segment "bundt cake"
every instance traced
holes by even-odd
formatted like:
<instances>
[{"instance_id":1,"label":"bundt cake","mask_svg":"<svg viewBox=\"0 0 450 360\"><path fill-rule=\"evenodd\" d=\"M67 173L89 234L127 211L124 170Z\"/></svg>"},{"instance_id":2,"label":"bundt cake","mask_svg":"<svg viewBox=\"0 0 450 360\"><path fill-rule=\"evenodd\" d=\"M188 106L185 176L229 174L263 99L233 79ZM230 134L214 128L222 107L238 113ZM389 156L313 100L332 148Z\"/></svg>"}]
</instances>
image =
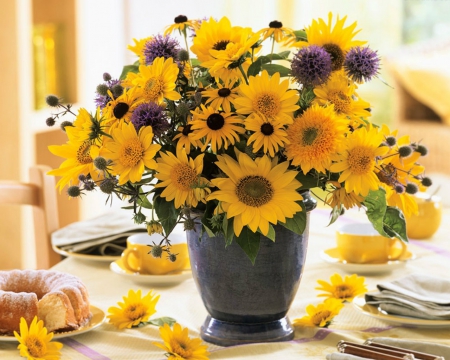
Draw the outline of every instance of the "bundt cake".
<instances>
[{"instance_id":1,"label":"bundt cake","mask_svg":"<svg viewBox=\"0 0 450 360\"><path fill-rule=\"evenodd\" d=\"M0 271L0 334L12 335L14 331L19 331L20 318L24 317L29 325L36 314L39 320L43 320L45 326L49 332L75 330L88 323L91 317L88 292L85 286L78 277L65 273L47 270L13 270L9 271Z\"/></svg>"}]
</instances>

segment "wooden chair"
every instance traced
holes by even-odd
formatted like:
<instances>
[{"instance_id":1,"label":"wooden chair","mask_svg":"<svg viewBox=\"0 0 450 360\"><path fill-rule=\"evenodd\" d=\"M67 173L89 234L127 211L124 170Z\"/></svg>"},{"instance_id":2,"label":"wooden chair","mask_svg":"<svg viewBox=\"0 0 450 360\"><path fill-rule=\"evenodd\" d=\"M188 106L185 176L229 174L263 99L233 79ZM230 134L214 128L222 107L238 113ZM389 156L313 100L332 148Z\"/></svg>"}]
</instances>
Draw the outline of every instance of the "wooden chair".
<instances>
[{"instance_id":1,"label":"wooden chair","mask_svg":"<svg viewBox=\"0 0 450 360\"><path fill-rule=\"evenodd\" d=\"M46 174L52 168L42 165L35 165L30 167L29 172L30 181L28 183L15 181L8 181L0 180L0 204L32 205L33 213L36 253L36 269L47 269L61 261L61 256L53 251L51 244L51 234L59 228L59 223L57 197L57 192L55 186L55 177Z\"/></svg>"}]
</instances>

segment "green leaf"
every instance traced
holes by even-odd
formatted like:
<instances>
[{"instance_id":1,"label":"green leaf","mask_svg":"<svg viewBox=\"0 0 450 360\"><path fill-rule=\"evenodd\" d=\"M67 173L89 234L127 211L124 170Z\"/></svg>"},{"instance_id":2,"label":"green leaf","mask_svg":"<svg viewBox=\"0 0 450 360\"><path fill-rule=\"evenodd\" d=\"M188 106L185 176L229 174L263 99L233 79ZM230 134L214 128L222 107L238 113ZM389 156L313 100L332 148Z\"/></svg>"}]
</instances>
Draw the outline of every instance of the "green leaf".
<instances>
[{"instance_id":1,"label":"green leaf","mask_svg":"<svg viewBox=\"0 0 450 360\"><path fill-rule=\"evenodd\" d=\"M275 231L272 225L270 223L269 226L269 231L267 235L263 235L265 236L271 240L271 241L275 242L275 238L276 236ZM259 228L258 227L258 232L260 232L261 233Z\"/></svg>"},{"instance_id":2,"label":"green leaf","mask_svg":"<svg viewBox=\"0 0 450 360\"><path fill-rule=\"evenodd\" d=\"M295 31L294 32L294 33L296 37L297 41L303 40L301 41L307 41L307 35L305 30L297 30Z\"/></svg>"},{"instance_id":3,"label":"green leaf","mask_svg":"<svg viewBox=\"0 0 450 360\"><path fill-rule=\"evenodd\" d=\"M266 64L271 62L272 59L272 61L279 60L286 60L290 53L290 51L286 51L278 54L275 53L262 56L257 59L263 63L261 64Z\"/></svg>"},{"instance_id":4,"label":"green leaf","mask_svg":"<svg viewBox=\"0 0 450 360\"><path fill-rule=\"evenodd\" d=\"M283 77L290 76L292 70L284 66L277 64L263 64L262 67L263 70L268 70L266 71L270 74L268 75L272 75L278 72L282 78Z\"/></svg>"},{"instance_id":5,"label":"green leaf","mask_svg":"<svg viewBox=\"0 0 450 360\"><path fill-rule=\"evenodd\" d=\"M302 211L296 213L293 218L288 218L286 219L286 223L279 222L279 224L292 231L299 235L303 234L304 231L306 227L306 210L304 205L303 202L296 202L302 207Z\"/></svg>"},{"instance_id":6,"label":"green leaf","mask_svg":"<svg viewBox=\"0 0 450 360\"><path fill-rule=\"evenodd\" d=\"M124 80L129 72L138 73L139 71L139 66L135 65L126 65L125 67L124 65L122 72L120 76L120 80Z\"/></svg>"},{"instance_id":7,"label":"green leaf","mask_svg":"<svg viewBox=\"0 0 450 360\"><path fill-rule=\"evenodd\" d=\"M328 225L329 226L335 222L338 219L342 212L341 206L335 206L332 210L330 214L330 221Z\"/></svg>"},{"instance_id":8,"label":"green leaf","mask_svg":"<svg viewBox=\"0 0 450 360\"><path fill-rule=\"evenodd\" d=\"M384 219L386 212L387 203L386 202L386 194L384 189L380 189L375 191L370 191L364 201L365 206L367 207L366 214L369 220L377 231L382 235L386 237L390 237L384 230Z\"/></svg>"},{"instance_id":9,"label":"green leaf","mask_svg":"<svg viewBox=\"0 0 450 360\"><path fill-rule=\"evenodd\" d=\"M166 235L171 233L177 222L177 219L179 214L179 210L174 207L174 201L168 201L160 196L155 196L154 201L154 208L158 218L163 228Z\"/></svg>"},{"instance_id":10,"label":"green leaf","mask_svg":"<svg viewBox=\"0 0 450 360\"><path fill-rule=\"evenodd\" d=\"M251 64L247 72L247 75L250 76L255 76L259 74L261 70L262 61L263 60L259 59L257 60Z\"/></svg>"},{"instance_id":11,"label":"green leaf","mask_svg":"<svg viewBox=\"0 0 450 360\"><path fill-rule=\"evenodd\" d=\"M297 191L309 189L313 188L318 187L319 183L318 179L308 174L303 174L303 172L299 172L296 177L296 180L300 182L302 184L300 188Z\"/></svg>"},{"instance_id":12,"label":"green leaf","mask_svg":"<svg viewBox=\"0 0 450 360\"><path fill-rule=\"evenodd\" d=\"M388 206L386 210L386 215L385 213L383 228L386 233L391 237L395 237L405 242L408 242L408 238L406 232L406 223L405 218L401 210L395 207Z\"/></svg>"},{"instance_id":13,"label":"green leaf","mask_svg":"<svg viewBox=\"0 0 450 360\"><path fill-rule=\"evenodd\" d=\"M233 225L234 221L234 218L227 219L225 215L224 217L223 221L223 225L222 225L225 238L226 242L226 246L228 246L232 243L234 236L234 229Z\"/></svg>"},{"instance_id":14,"label":"green leaf","mask_svg":"<svg viewBox=\"0 0 450 360\"><path fill-rule=\"evenodd\" d=\"M246 225L242 230L240 236L235 238L238 244L244 251L254 266L257 255L259 251L260 243L260 234L257 232L252 232Z\"/></svg>"},{"instance_id":15,"label":"green leaf","mask_svg":"<svg viewBox=\"0 0 450 360\"><path fill-rule=\"evenodd\" d=\"M190 59L190 60L193 67L200 66L201 62L201 61L196 58L194 58Z\"/></svg>"},{"instance_id":16,"label":"green leaf","mask_svg":"<svg viewBox=\"0 0 450 360\"><path fill-rule=\"evenodd\" d=\"M153 206L148 199L144 194L142 194L138 197L137 202L137 204L147 209L152 209L153 207Z\"/></svg>"},{"instance_id":17,"label":"green leaf","mask_svg":"<svg viewBox=\"0 0 450 360\"><path fill-rule=\"evenodd\" d=\"M160 326L164 326L164 324L168 324L171 328L176 322L176 320L170 317L162 317L160 318L152 319L146 322L142 322L138 325L144 324L145 325L152 325L160 327Z\"/></svg>"}]
</instances>

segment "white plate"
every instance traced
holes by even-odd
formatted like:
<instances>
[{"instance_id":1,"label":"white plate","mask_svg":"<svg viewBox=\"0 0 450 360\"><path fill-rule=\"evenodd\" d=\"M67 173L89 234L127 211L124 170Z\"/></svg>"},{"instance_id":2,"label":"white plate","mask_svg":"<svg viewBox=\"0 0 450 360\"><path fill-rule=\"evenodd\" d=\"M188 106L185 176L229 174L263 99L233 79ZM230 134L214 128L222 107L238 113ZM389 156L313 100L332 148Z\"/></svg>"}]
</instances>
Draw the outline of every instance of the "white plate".
<instances>
[{"instance_id":1,"label":"white plate","mask_svg":"<svg viewBox=\"0 0 450 360\"><path fill-rule=\"evenodd\" d=\"M407 250L404 256L397 260L379 264L361 264L349 263L341 259L337 248L332 248L322 252L320 255L323 260L329 263L333 264L343 270L349 273L362 274L378 274L387 273L399 268L405 266L407 261L415 258L414 254Z\"/></svg>"},{"instance_id":2,"label":"white plate","mask_svg":"<svg viewBox=\"0 0 450 360\"><path fill-rule=\"evenodd\" d=\"M62 332L59 333L55 332L54 333L53 339L58 339L78 335L92 330L100 326L104 321L106 317L105 313L101 309L91 305L90 310L92 314L92 318L90 319L89 323L79 329L70 331ZM0 342L5 341L14 341L18 342L14 335L10 336L11 335L0 335Z\"/></svg>"},{"instance_id":3,"label":"white plate","mask_svg":"<svg viewBox=\"0 0 450 360\"><path fill-rule=\"evenodd\" d=\"M121 256L120 255L116 256L111 256L93 255L78 253L65 251L55 246L53 246L53 250L58 253L64 256L74 258L81 260L96 261L102 262L106 262L110 263L110 262L118 260Z\"/></svg>"},{"instance_id":4,"label":"white plate","mask_svg":"<svg viewBox=\"0 0 450 360\"><path fill-rule=\"evenodd\" d=\"M353 300L353 306L364 314L390 323L412 326L421 327L432 327L436 328L443 327L450 327L450 320L432 320L415 318L389 314L383 311L379 310L379 308L375 306L367 304L365 300L365 294L357 295Z\"/></svg>"},{"instance_id":5,"label":"white plate","mask_svg":"<svg viewBox=\"0 0 450 360\"><path fill-rule=\"evenodd\" d=\"M117 274L122 276L138 284L149 285L171 285L179 283L188 279L192 277L191 269L186 269L178 272L162 275L146 275L132 272L124 268L122 264L122 259L120 259L115 261L110 264L110 269Z\"/></svg>"}]
</instances>

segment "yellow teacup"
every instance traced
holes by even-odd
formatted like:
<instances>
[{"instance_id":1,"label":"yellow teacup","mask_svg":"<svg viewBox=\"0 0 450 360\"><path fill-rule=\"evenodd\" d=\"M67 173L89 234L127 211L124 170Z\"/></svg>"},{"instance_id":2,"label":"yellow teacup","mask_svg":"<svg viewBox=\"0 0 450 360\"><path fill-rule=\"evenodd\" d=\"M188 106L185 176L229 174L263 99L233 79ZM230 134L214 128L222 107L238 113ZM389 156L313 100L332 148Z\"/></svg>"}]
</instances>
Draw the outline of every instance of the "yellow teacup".
<instances>
[{"instance_id":1,"label":"yellow teacup","mask_svg":"<svg viewBox=\"0 0 450 360\"><path fill-rule=\"evenodd\" d=\"M436 196L431 196L428 194L422 193L418 193L414 196L418 205L418 214L406 216L406 229L408 237L414 239L426 239L431 238L438 229L441 223L442 217L442 203L440 197Z\"/></svg>"},{"instance_id":2,"label":"yellow teacup","mask_svg":"<svg viewBox=\"0 0 450 360\"><path fill-rule=\"evenodd\" d=\"M150 244L159 244L163 237L162 235L158 234L149 235L145 233L130 236L127 240L127 247L122 254L122 263L125 268L130 271L142 274L155 275L161 275L176 271L180 271L188 267L189 263L189 259L186 238L184 231L180 232L174 231L169 237L171 245L171 253L176 254L176 261L171 262L164 253L161 258L152 257Z\"/></svg>"},{"instance_id":3,"label":"yellow teacup","mask_svg":"<svg viewBox=\"0 0 450 360\"><path fill-rule=\"evenodd\" d=\"M379 234L370 223L347 224L342 226L337 232L337 247L341 258L349 263L385 263L389 261L397 260L405 254L407 247L405 243L395 238L386 238Z\"/></svg>"}]
</instances>

